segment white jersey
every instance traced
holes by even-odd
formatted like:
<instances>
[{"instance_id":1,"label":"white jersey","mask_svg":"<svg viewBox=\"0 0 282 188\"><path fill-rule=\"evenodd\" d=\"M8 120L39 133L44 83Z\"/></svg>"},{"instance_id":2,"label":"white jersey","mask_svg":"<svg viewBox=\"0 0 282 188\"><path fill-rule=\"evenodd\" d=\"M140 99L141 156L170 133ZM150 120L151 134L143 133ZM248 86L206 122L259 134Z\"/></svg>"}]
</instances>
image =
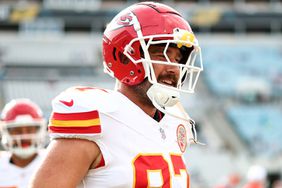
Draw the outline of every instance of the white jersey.
<instances>
[{"instance_id":1,"label":"white jersey","mask_svg":"<svg viewBox=\"0 0 282 188\"><path fill-rule=\"evenodd\" d=\"M27 188L31 177L35 172L39 166L43 159L45 155L45 151L40 151L34 160L29 164L25 167L19 167L15 165L10 162L11 154L10 152L2 151L0 154L0 188Z\"/></svg>"},{"instance_id":2,"label":"white jersey","mask_svg":"<svg viewBox=\"0 0 282 188\"><path fill-rule=\"evenodd\" d=\"M69 89L61 94L53 100L53 112L50 120L49 129L51 138L81 138L90 140L96 142L102 152L103 160L102 164L97 168L89 170L87 174L79 186L79 188L130 188L134 187L139 188L155 187L172 188L185 188L189 187L189 178L182 155L185 150L188 143L188 132L190 132L190 126L172 116L166 115L159 122L153 119L121 93L113 91L89 87L78 87Z\"/></svg>"}]
</instances>

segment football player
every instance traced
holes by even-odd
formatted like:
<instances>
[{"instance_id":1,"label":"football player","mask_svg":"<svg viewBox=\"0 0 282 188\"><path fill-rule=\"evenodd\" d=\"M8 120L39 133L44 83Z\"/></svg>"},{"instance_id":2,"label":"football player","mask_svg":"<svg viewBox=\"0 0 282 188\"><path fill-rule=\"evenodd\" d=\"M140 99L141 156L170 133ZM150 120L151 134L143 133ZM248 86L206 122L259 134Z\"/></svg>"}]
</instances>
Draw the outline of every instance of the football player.
<instances>
[{"instance_id":1,"label":"football player","mask_svg":"<svg viewBox=\"0 0 282 188\"><path fill-rule=\"evenodd\" d=\"M263 166L257 165L253 165L249 167L247 174L247 181L243 188L263 188L267 187L267 171Z\"/></svg>"},{"instance_id":2,"label":"football player","mask_svg":"<svg viewBox=\"0 0 282 188\"><path fill-rule=\"evenodd\" d=\"M189 25L177 11L170 7L163 4L151 2L142 2L133 5L123 10L113 19L104 32L103 39L103 54L105 71L118 80L114 91L101 88L82 86L73 87L60 94L52 101L53 111L50 121L49 129L52 139L47 157L34 178L31 188L49 188L76 187L93 188L160 187L166 188L173 187L189 187L189 176L183 158L183 153L190 142L197 142L193 133L194 123L185 112L179 102L180 92L193 93L199 74L202 70L201 51L198 42Z\"/></svg>"},{"instance_id":3,"label":"football player","mask_svg":"<svg viewBox=\"0 0 282 188\"><path fill-rule=\"evenodd\" d=\"M15 99L6 104L1 114L1 118L0 127L2 139L1 138L2 144L6 151L0 151L0 187L26 188L32 174L39 165L45 155L40 149L44 147L47 130L47 126L40 109L35 103L27 99Z\"/></svg>"}]
</instances>

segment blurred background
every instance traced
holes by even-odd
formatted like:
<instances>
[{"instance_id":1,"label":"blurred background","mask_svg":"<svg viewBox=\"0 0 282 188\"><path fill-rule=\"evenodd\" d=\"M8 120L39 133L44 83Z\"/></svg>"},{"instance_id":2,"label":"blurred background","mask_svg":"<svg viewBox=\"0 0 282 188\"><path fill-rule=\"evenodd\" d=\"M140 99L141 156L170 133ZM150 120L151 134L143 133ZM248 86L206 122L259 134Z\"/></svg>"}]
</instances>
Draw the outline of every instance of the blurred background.
<instances>
[{"instance_id":1,"label":"blurred background","mask_svg":"<svg viewBox=\"0 0 282 188\"><path fill-rule=\"evenodd\" d=\"M278 188L278 182L282 174L282 0L164 0L160 2L170 5L179 11L191 25L202 47L204 69L196 89L196 93L192 95L182 96L185 108L196 121L200 141L206 143L206 146L192 145L186 154L187 164L191 177L191 188L209 188L222 187L231 182L236 187L242 187L244 183L248 181L248 171L251 166L258 165L265 169L268 188ZM101 51L102 33L107 23L122 9L138 1L133 0L0 0L0 107L14 98L29 98L41 106L47 119L50 115L52 98L70 86L79 85L92 85L112 89L114 85L114 80L103 73ZM259 176L259 172L255 172L252 176Z\"/></svg>"}]
</instances>

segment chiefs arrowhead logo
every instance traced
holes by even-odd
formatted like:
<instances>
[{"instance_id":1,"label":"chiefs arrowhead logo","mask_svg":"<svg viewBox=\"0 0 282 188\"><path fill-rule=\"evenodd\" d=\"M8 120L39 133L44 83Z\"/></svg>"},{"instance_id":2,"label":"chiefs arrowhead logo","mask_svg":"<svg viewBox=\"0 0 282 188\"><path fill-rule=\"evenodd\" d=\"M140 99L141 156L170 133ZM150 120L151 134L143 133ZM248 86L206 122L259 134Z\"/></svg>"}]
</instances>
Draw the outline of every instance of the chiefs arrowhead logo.
<instances>
[{"instance_id":1,"label":"chiefs arrowhead logo","mask_svg":"<svg viewBox=\"0 0 282 188\"><path fill-rule=\"evenodd\" d=\"M185 152L187 145L187 135L186 130L184 126L185 125L180 124L177 128L177 140L179 147L181 151L181 152Z\"/></svg>"},{"instance_id":2,"label":"chiefs arrowhead logo","mask_svg":"<svg viewBox=\"0 0 282 188\"><path fill-rule=\"evenodd\" d=\"M60 102L69 107L73 106L74 102L72 98L70 101L66 101L60 100Z\"/></svg>"},{"instance_id":3,"label":"chiefs arrowhead logo","mask_svg":"<svg viewBox=\"0 0 282 188\"><path fill-rule=\"evenodd\" d=\"M126 14L121 16L116 20L118 25L127 26L132 25L132 21L133 17L132 18L132 13L126 13Z\"/></svg>"},{"instance_id":4,"label":"chiefs arrowhead logo","mask_svg":"<svg viewBox=\"0 0 282 188\"><path fill-rule=\"evenodd\" d=\"M135 23L137 19L136 17L132 12L128 12L127 10L120 12L107 27L105 33L107 33L107 31L111 31L116 30L121 28L130 26L134 25L134 21Z\"/></svg>"}]
</instances>

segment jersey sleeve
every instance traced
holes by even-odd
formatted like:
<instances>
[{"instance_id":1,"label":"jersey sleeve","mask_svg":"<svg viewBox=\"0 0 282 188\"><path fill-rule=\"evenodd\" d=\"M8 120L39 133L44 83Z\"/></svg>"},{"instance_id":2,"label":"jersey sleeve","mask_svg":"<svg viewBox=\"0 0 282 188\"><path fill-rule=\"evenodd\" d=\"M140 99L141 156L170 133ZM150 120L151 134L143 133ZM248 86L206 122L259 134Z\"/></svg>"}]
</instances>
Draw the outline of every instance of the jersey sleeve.
<instances>
[{"instance_id":1,"label":"jersey sleeve","mask_svg":"<svg viewBox=\"0 0 282 188\"><path fill-rule=\"evenodd\" d=\"M107 106L106 102L108 95L108 91L90 87L73 87L63 92L55 98L52 102L52 113L50 117L48 128L50 135L51 139L62 138L74 138L85 139L94 141L101 136L102 132L101 119L101 106Z\"/></svg>"}]
</instances>

